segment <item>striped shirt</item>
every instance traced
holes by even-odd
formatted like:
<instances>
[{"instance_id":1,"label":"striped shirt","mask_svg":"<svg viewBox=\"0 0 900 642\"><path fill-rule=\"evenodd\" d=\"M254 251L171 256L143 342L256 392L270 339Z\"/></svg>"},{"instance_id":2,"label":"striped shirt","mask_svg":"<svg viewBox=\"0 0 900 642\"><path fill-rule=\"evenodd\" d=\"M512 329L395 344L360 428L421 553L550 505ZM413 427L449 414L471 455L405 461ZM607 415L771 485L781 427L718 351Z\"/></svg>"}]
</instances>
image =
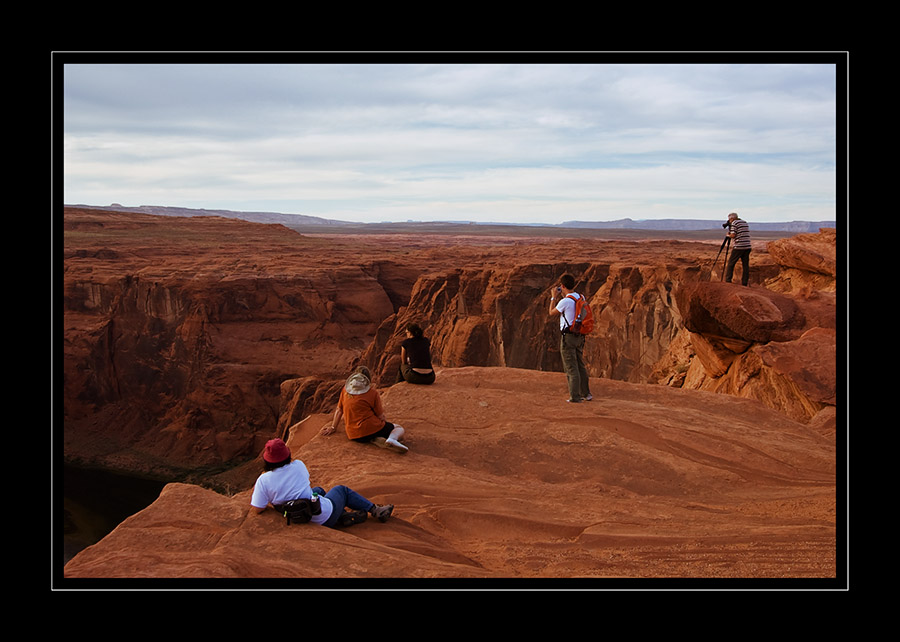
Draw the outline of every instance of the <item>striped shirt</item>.
<instances>
[{"instance_id":1,"label":"striped shirt","mask_svg":"<svg viewBox=\"0 0 900 642\"><path fill-rule=\"evenodd\" d=\"M744 220L737 218L731 222L731 230L734 236L734 249L751 249L751 242L748 224Z\"/></svg>"}]
</instances>

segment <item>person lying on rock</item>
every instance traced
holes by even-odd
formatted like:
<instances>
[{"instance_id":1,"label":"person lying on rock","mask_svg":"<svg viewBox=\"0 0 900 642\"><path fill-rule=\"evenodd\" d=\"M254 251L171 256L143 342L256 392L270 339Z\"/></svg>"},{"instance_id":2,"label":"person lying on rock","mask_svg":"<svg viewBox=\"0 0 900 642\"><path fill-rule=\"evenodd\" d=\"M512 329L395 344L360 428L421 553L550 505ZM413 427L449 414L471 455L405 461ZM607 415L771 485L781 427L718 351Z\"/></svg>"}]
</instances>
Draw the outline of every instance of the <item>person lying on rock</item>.
<instances>
[{"instance_id":1,"label":"person lying on rock","mask_svg":"<svg viewBox=\"0 0 900 642\"><path fill-rule=\"evenodd\" d=\"M349 377L341 391L339 400L332 423L323 427L320 434L327 435L333 434L343 419L347 435L350 440L362 443L372 443L380 447L403 453L409 449L400 441L405 432L403 427L386 421L380 393L371 385L371 372L362 365Z\"/></svg>"},{"instance_id":2,"label":"person lying on rock","mask_svg":"<svg viewBox=\"0 0 900 642\"><path fill-rule=\"evenodd\" d=\"M406 382L419 385L429 385L435 382L435 375L431 361L430 342L424 335L422 328L418 324L412 323L406 327L406 338L401 345L401 362L397 382Z\"/></svg>"},{"instance_id":3,"label":"person lying on rock","mask_svg":"<svg viewBox=\"0 0 900 642\"><path fill-rule=\"evenodd\" d=\"M377 505L346 486L339 485L326 492L320 487L311 488L308 469L300 459L292 459L290 449L282 440L277 438L268 441L263 451L264 471L256 481L251 497L251 513L260 514L270 506L277 510L283 503L296 499L311 499L315 492L321 505L321 513L312 516L310 522L334 528L365 522L369 514L385 523L393 511L393 505Z\"/></svg>"}]
</instances>

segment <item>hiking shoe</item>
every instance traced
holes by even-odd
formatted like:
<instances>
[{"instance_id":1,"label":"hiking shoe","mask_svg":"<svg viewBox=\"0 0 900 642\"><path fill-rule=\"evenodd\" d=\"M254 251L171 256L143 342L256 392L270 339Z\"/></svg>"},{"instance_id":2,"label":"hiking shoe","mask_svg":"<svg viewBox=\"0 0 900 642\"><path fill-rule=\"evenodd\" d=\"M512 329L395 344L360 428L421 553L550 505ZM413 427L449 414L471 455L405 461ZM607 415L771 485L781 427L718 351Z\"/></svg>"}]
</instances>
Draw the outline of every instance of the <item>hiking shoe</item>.
<instances>
[{"instance_id":1,"label":"hiking shoe","mask_svg":"<svg viewBox=\"0 0 900 642\"><path fill-rule=\"evenodd\" d=\"M357 510L344 512L338 519L338 526L346 527L365 522L368 516L365 511Z\"/></svg>"},{"instance_id":2,"label":"hiking shoe","mask_svg":"<svg viewBox=\"0 0 900 642\"><path fill-rule=\"evenodd\" d=\"M565 400L569 403L580 403L583 401L580 399L570 399L572 398Z\"/></svg>"},{"instance_id":3,"label":"hiking shoe","mask_svg":"<svg viewBox=\"0 0 900 642\"><path fill-rule=\"evenodd\" d=\"M590 394L584 398L584 401L591 401L593 400L593 396Z\"/></svg>"},{"instance_id":4,"label":"hiking shoe","mask_svg":"<svg viewBox=\"0 0 900 642\"><path fill-rule=\"evenodd\" d=\"M381 522L386 522L391 515L394 507L393 505L375 505L370 511L373 517L375 517Z\"/></svg>"}]
</instances>

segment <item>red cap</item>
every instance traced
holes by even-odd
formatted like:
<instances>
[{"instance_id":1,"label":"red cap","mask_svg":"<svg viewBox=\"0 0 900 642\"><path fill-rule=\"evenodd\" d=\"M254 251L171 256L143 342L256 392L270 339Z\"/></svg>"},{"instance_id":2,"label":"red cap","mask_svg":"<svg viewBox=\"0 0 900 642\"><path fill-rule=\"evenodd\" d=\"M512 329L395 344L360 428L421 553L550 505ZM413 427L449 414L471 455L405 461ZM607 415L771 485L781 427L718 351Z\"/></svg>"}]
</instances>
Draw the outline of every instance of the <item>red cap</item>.
<instances>
[{"instance_id":1,"label":"red cap","mask_svg":"<svg viewBox=\"0 0 900 642\"><path fill-rule=\"evenodd\" d=\"M289 458L290 458L291 454L290 450L284 442L281 439L277 438L276 439L272 439L267 442L263 454L263 459L270 463L277 463Z\"/></svg>"}]
</instances>

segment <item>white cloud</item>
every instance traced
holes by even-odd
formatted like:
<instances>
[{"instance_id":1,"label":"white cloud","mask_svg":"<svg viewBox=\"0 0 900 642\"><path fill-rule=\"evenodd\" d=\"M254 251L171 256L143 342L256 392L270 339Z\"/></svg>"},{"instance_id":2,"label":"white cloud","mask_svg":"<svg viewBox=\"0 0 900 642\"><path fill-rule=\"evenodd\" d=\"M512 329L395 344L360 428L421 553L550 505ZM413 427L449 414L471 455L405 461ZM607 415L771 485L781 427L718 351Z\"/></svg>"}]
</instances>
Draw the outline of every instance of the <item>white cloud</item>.
<instances>
[{"instance_id":1,"label":"white cloud","mask_svg":"<svg viewBox=\"0 0 900 642\"><path fill-rule=\"evenodd\" d=\"M465 219L554 223L573 219L654 218L717 218L731 209L755 210L764 220L835 219L836 114L835 69L832 65L409 65L208 65L136 66L132 65L67 65L65 81L64 202L94 204L161 204L191 207L281 211L352 220Z\"/></svg>"}]
</instances>

